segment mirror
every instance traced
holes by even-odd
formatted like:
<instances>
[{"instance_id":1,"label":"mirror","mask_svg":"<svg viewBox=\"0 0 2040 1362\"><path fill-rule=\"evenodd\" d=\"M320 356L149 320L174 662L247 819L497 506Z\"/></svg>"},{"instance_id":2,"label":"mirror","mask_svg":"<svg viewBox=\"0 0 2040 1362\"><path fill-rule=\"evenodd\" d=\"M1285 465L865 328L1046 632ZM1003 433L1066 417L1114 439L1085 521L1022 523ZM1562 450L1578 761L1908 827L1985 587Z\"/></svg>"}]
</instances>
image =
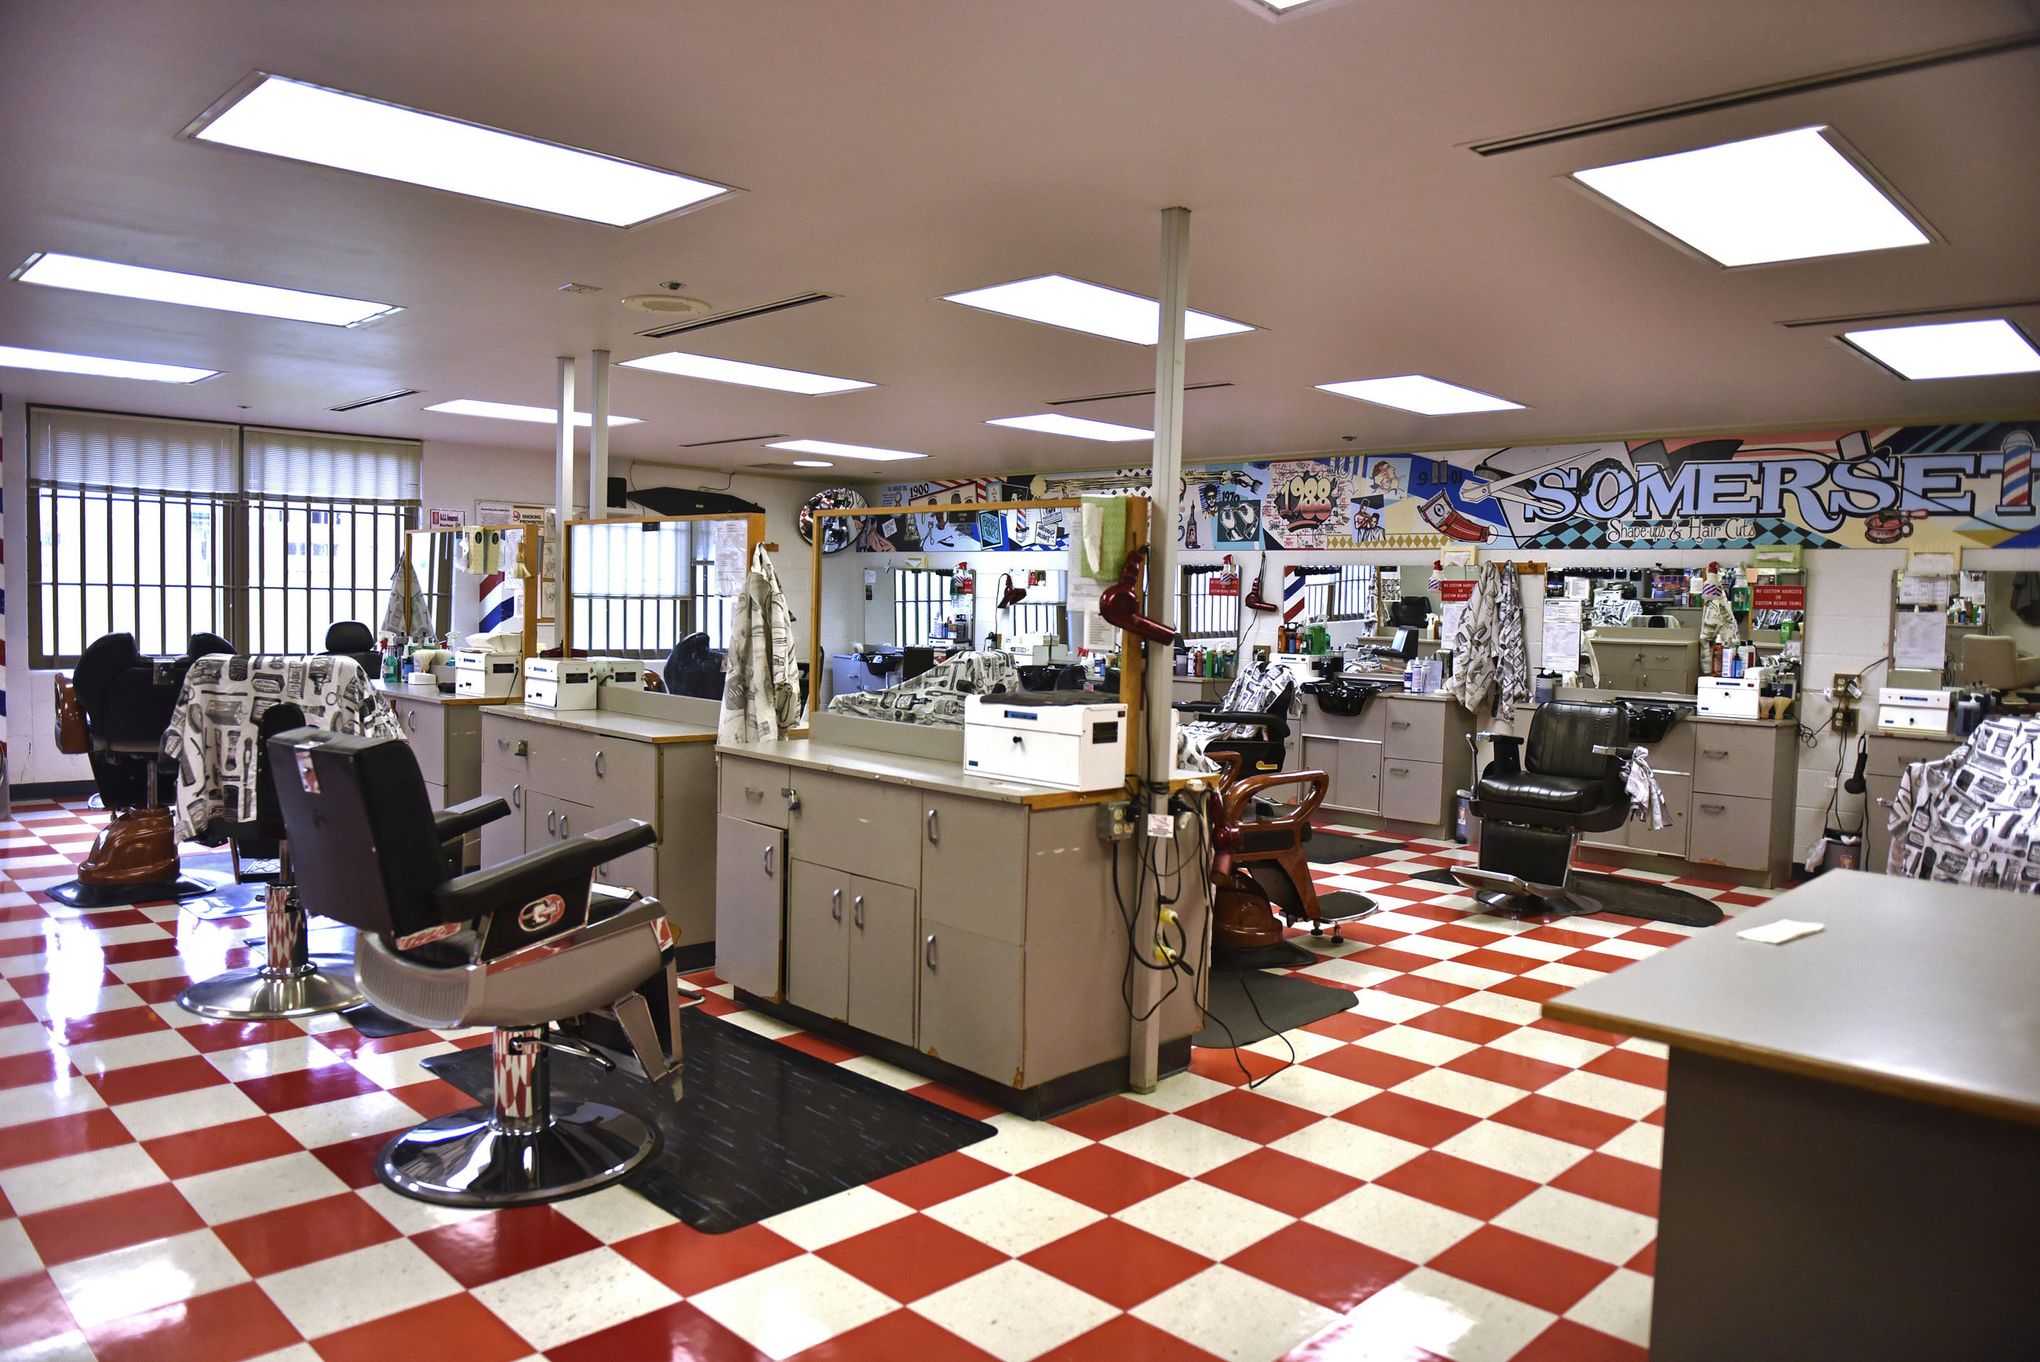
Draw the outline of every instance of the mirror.
<instances>
[{"instance_id":1,"label":"mirror","mask_svg":"<svg viewBox=\"0 0 2040 1362\"><path fill-rule=\"evenodd\" d=\"M1711 674L1711 657L1703 664L1701 638L1706 568L1719 560L1705 553L1686 560L1632 567L1552 567L1546 576L1545 601L1578 601L1582 611L1578 672L1602 689L1691 695L1701 674ZM1735 617L1738 638L1754 647L1759 663L1803 657L1806 610L1805 574L1796 562L1771 564L1757 558L1745 563L1719 563L1724 597Z\"/></svg>"},{"instance_id":2,"label":"mirror","mask_svg":"<svg viewBox=\"0 0 2040 1362\"><path fill-rule=\"evenodd\" d=\"M1892 670L1918 673L1932 685L1982 686L2008 693L2040 688L2040 572L1964 570L1949 578L1894 574L1891 662Z\"/></svg>"},{"instance_id":3,"label":"mirror","mask_svg":"<svg viewBox=\"0 0 2040 1362\"><path fill-rule=\"evenodd\" d=\"M536 649L537 618L526 607L530 585L539 579L539 534L530 526L502 525L416 530L406 533L402 560L415 587L409 596L399 601L400 620L383 619L383 635L401 634L415 642L449 642L459 649L471 635L516 633L527 656Z\"/></svg>"},{"instance_id":4,"label":"mirror","mask_svg":"<svg viewBox=\"0 0 2040 1362\"><path fill-rule=\"evenodd\" d=\"M569 521L567 536L567 582L564 637L576 655L645 659L654 673L669 670L684 683L678 693L719 699L731 608L744 583L753 549L763 538L762 515L623 518Z\"/></svg>"}]
</instances>

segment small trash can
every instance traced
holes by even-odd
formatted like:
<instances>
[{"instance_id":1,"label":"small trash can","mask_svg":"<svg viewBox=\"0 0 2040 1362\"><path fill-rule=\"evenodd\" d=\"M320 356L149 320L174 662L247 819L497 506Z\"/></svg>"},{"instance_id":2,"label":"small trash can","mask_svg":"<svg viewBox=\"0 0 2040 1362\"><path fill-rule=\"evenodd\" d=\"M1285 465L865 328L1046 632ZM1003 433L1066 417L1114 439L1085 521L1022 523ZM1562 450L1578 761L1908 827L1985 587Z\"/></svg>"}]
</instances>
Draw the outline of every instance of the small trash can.
<instances>
[{"instance_id":1,"label":"small trash can","mask_svg":"<svg viewBox=\"0 0 2040 1362\"><path fill-rule=\"evenodd\" d=\"M1456 792L1454 840L1463 845L1477 847L1479 843L1479 820L1472 814L1471 805L1473 796L1471 790L1461 789Z\"/></svg>"}]
</instances>

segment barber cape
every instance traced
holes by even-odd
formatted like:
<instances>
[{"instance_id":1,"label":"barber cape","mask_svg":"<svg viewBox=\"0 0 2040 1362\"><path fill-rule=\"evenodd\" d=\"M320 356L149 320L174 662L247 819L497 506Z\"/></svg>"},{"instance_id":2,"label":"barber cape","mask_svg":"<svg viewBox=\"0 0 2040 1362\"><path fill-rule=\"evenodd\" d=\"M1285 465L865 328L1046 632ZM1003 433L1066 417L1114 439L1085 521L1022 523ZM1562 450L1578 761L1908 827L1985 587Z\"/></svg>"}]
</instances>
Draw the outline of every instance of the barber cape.
<instances>
[{"instance_id":1,"label":"barber cape","mask_svg":"<svg viewBox=\"0 0 2040 1362\"><path fill-rule=\"evenodd\" d=\"M1221 711L1238 712L1263 711L1292 679L1286 668L1265 662L1255 662L1240 669L1219 706ZM1222 737L1260 738L1266 730L1254 725L1195 721L1181 724L1177 731L1176 762L1179 769L1206 771L1218 769L1216 764L1203 755L1206 745Z\"/></svg>"},{"instance_id":2,"label":"barber cape","mask_svg":"<svg viewBox=\"0 0 2040 1362\"><path fill-rule=\"evenodd\" d=\"M1482 566L1472 596L1464 608L1453 643L1454 674L1442 684L1470 713L1489 706L1503 723L1513 722L1515 704L1530 698L1529 667L1524 636L1524 615L1514 563L1489 563Z\"/></svg>"},{"instance_id":3,"label":"barber cape","mask_svg":"<svg viewBox=\"0 0 2040 1362\"><path fill-rule=\"evenodd\" d=\"M731 612L724 692L718 727L719 740L746 743L775 740L785 735L799 720L799 679L790 630L791 618L782 587L763 544L755 548L750 572Z\"/></svg>"},{"instance_id":4,"label":"barber cape","mask_svg":"<svg viewBox=\"0 0 2040 1362\"><path fill-rule=\"evenodd\" d=\"M217 843L225 838L225 824L253 822L257 815L257 779L261 720L276 703L292 703L303 711L305 727L376 738L404 736L393 711L358 663L345 656L217 655L201 657L189 668L164 740L163 754L177 765L176 828L180 839Z\"/></svg>"},{"instance_id":5,"label":"barber cape","mask_svg":"<svg viewBox=\"0 0 2040 1362\"><path fill-rule=\"evenodd\" d=\"M1962 746L1935 760L1907 765L1890 809L1886 874L2029 893L2040 892L2040 721L1999 717L1985 720Z\"/></svg>"},{"instance_id":6,"label":"barber cape","mask_svg":"<svg viewBox=\"0 0 2040 1362\"><path fill-rule=\"evenodd\" d=\"M423 637L430 631L431 609L415 573L407 562L400 562L393 572L388 586L380 631L381 636L399 639L415 636ZM411 628L406 629L407 608Z\"/></svg>"},{"instance_id":7,"label":"barber cape","mask_svg":"<svg viewBox=\"0 0 2040 1362\"><path fill-rule=\"evenodd\" d=\"M834 696L827 707L830 713L931 726L962 728L966 697L975 694L988 694L1020 688L1019 672L1006 653L988 651L960 653L914 677L886 689Z\"/></svg>"}]
</instances>

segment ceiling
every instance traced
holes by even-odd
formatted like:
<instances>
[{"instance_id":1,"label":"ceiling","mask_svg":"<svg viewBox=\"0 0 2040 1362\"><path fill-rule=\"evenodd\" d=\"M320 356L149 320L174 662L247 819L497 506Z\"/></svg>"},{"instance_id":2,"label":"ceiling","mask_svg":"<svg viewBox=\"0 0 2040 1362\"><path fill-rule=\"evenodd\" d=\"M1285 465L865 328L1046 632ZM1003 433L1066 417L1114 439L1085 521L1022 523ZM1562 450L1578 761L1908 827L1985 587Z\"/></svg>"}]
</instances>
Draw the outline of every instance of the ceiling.
<instances>
[{"instance_id":1,"label":"ceiling","mask_svg":"<svg viewBox=\"0 0 2040 1362\"><path fill-rule=\"evenodd\" d=\"M804 398L621 369L612 408L646 423L615 432L612 455L742 469L788 457L754 443L679 448L766 432L928 451L928 463L838 466L848 476L930 476L1146 462L1146 446L1097 444L983 425L1070 397L1152 387L1153 351L942 303L942 294L1052 271L1154 294L1161 207L1191 207L1191 305L1265 329L1190 345L1188 381L1232 385L1188 395L1185 457L1204 461L1301 451L1517 444L1573 436L1948 418L2040 410L2035 376L1904 383L1799 320L2040 299L2040 48L1481 157L1467 144L2035 30L2040 7L2015 0L1718 0L1704 9L1620 0L1332 0L1273 21L1247 0L814 3L800 0L280 4L267 0L1 5L0 275L45 249L399 303L403 314L351 331L0 283L0 343L199 365L226 372L192 388L0 371L8 398L542 449L550 428L424 413L425 403L461 397L547 405L556 356L607 346L619 360L671 348L873 380L873 390ZM259 69L717 180L747 192L692 213L622 231L179 139L179 129ZM1915 249L1731 271L1665 243L1568 184L1571 170L1817 123L1830 124L1907 200L1938 240ZM1528 410L1424 419L1314 391L1314 383L1415 372L1510 397ZM671 279L721 311L820 289L833 301L656 343L618 299ZM1151 400L1130 398L1056 410L1146 425ZM340 415L327 408L398 386L423 395ZM2003 312L2040 335L2040 305Z\"/></svg>"}]
</instances>

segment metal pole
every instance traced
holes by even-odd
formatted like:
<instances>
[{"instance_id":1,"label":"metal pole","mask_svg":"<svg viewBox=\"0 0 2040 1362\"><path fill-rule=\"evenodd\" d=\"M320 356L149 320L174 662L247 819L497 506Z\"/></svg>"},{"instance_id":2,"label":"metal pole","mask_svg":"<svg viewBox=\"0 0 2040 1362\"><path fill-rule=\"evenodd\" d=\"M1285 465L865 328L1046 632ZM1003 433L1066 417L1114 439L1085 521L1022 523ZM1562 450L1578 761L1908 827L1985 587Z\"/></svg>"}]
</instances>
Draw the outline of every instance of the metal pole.
<instances>
[{"instance_id":1,"label":"metal pole","mask_svg":"<svg viewBox=\"0 0 2040 1362\"><path fill-rule=\"evenodd\" d=\"M1149 616L1173 627L1177 610L1177 519L1182 467L1182 429L1190 210L1173 206L1162 211L1160 301L1156 369L1147 606ZM1175 763L1171 736L1173 659L1167 656L1151 659L1145 673L1147 775L1152 812L1166 815ZM1130 1038L1129 1079L1134 1091L1151 1091L1159 1080L1160 1003L1168 978L1155 970L1135 968L1133 994L1135 1020ZM1136 935L1137 949L1147 950L1154 937L1153 916L1158 906L1151 902L1143 909ZM1151 848L1157 859L1169 863L1179 852L1176 838ZM1192 957L1202 959L1205 952L1192 950Z\"/></svg>"},{"instance_id":2,"label":"metal pole","mask_svg":"<svg viewBox=\"0 0 2040 1362\"><path fill-rule=\"evenodd\" d=\"M590 353L592 384L588 517L592 519L607 518L607 483L609 475L609 351L597 349Z\"/></svg>"},{"instance_id":3,"label":"metal pole","mask_svg":"<svg viewBox=\"0 0 2040 1362\"><path fill-rule=\"evenodd\" d=\"M556 467L556 517L562 533L573 508L573 495L575 372L575 362L572 356L558 356L557 362Z\"/></svg>"}]
</instances>

